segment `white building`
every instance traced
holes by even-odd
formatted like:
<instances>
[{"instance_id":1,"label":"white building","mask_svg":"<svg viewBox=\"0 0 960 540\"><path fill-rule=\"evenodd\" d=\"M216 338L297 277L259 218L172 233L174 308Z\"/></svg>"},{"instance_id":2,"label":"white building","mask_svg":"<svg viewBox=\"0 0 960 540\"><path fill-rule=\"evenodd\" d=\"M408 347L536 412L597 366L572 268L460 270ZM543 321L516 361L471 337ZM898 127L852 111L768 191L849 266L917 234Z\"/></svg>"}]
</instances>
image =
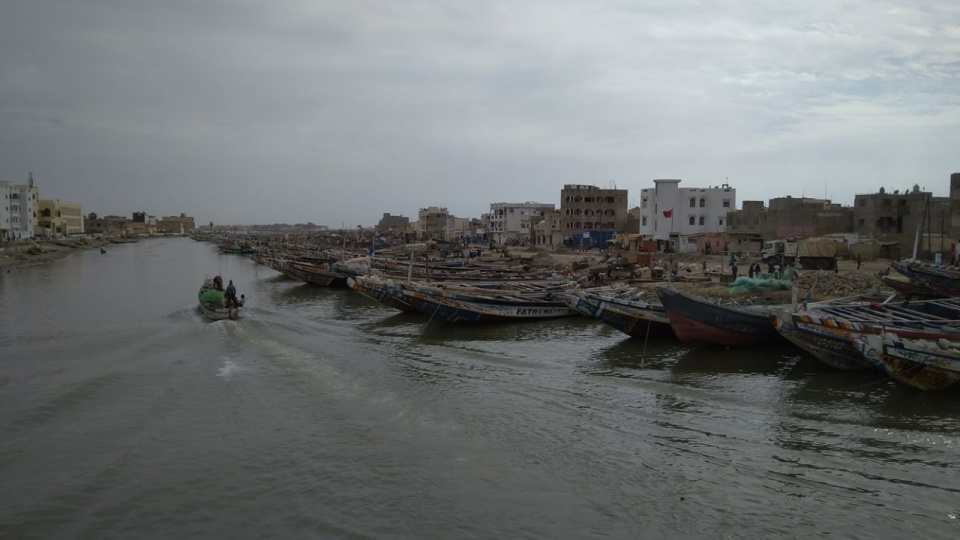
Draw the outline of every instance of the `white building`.
<instances>
[{"instance_id":1,"label":"white building","mask_svg":"<svg viewBox=\"0 0 960 540\"><path fill-rule=\"evenodd\" d=\"M14 184L10 182L0 182L0 225L0 238L7 240L34 238L37 225L38 189L33 185L32 172L28 184Z\"/></svg>"},{"instance_id":2,"label":"white building","mask_svg":"<svg viewBox=\"0 0 960 540\"><path fill-rule=\"evenodd\" d=\"M541 216L546 212L555 211L555 204L529 202L521 203L490 203L490 213L483 216L489 221L485 225L490 239L495 243L502 244L513 242L523 244L532 243L533 235L530 216Z\"/></svg>"},{"instance_id":3,"label":"white building","mask_svg":"<svg viewBox=\"0 0 960 540\"><path fill-rule=\"evenodd\" d=\"M719 187L697 188L679 188L680 179L654 179L655 187L641 190L640 220L640 233L646 237L656 240L666 240L675 237L704 233L721 233L725 231L727 213L736 209L736 190L725 183Z\"/></svg>"}]
</instances>

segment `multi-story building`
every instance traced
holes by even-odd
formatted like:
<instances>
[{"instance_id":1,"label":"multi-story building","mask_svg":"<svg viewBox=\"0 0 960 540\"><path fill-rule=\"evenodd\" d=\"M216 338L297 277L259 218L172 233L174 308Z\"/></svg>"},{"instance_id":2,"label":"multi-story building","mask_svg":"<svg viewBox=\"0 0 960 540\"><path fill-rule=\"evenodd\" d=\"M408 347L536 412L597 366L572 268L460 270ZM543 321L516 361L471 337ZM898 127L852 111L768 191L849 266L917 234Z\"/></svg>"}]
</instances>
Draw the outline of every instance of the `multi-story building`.
<instances>
[{"instance_id":1,"label":"multi-story building","mask_svg":"<svg viewBox=\"0 0 960 540\"><path fill-rule=\"evenodd\" d=\"M598 188L597 186L568 184L561 191L561 206L560 210L563 216L563 232L567 239L586 232L597 231L611 233L624 231L628 218L627 205L627 190Z\"/></svg>"},{"instance_id":2,"label":"multi-story building","mask_svg":"<svg viewBox=\"0 0 960 540\"><path fill-rule=\"evenodd\" d=\"M179 216L163 216L156 224L157 232L172 234L183 234L191 231L195 229L194 218L181 213Z\"/></svg>"},{"instance_id":3,"label":"multi-story building","mask_svg":"<svg viewBox=\"0 0 960 540\"><path fill-rule=\"evenodd\" d=\"M462 241L471 237L471 220L468 218L460 218L453 216L449 216L444 227L444 235L443 239L447 241Z\"/></svg>"},{"instance_id":4,"label":"multi-story building","mask_svg":"<svg viewBox=\"0 0 960 540\"><path fill-rule=\"evenodd\" d=\"M769 200L769 205L765 208L762 201L744 201L741 210L732 210L727 213L726 234L730 237L746 238L755 236L758 240L765 241L780 238L824 235L828 234L853 232L853 209L844 207L829 200L787 196Z\"/></svg>"},{"instance_id":5,"label":"multi-story building","mask_svg":"<svg viewBox=\"0 0 960 540\"><path fill-rule=\"evenodd\" d=\"M534 225L534 245L546 247L557 247L563 245L564 241L564 216L560 210L554 210L543 213L542 220Z\"/></svg>"},{"instance_id":6,"label":"multi-story building","mask_svg":"<svg viewBox=\"0 0 960 540\"><path fill-rule=\"evenodd\" d=\"M444 238L447 219L450 215L447 208L432 206L425 208L420 208L418 215L418 227L417 232L421 240L433 238Z\"/></svg>"},{"instance_id":7,"label":"multi-story building","mask_svg":"<svg viewBox=\"0 0 960 540\"><path fill-rule=\"evenodd\" d=\"M0 206L0 239L17 240L32 238L36 235L38 224L37 208L38 204L38 190L33 183L32 173L30 173L28 184L14 184L10 182L0 182L0 195L2 195L2 206Z\"/></svg>"},{"instance_id":8,"label":"multi-story building","mask_svg":"<svg viewBox=\"0 0 960 540\"><path fill-rule=\"evenodd\" d=\"M931 192L922 191L917 184L911 190L902 192L896 190L891 194L881 187L878 193L855 195L853 214L855 232L862 236L871 236L912 245L917 232L922 229L925 235L949 235L948 221L951 217L950 197L934 197Z\"/></svg>"},{"instance_id":9,"label":"multi-story building","mask_svg":"<svg viewBox=\"0 0 960 540\"><path fill-rule=\"evenodd\" d=\"M37 234L45 236L58 236L84 233L84 218L81 204L55 199L38 200L37 211L38 217Z\"/></svg>"},{"instance_id":10,"label":"multi-story building","mask_svg":"<svg viewBox=\"0 0 960 540\"><path fill-rule=\"evenodd\" d=\"M384 234L390 233L395 234L402 233L406 231L410 223L409 218L402 216L393 216L388 213L384 213L376 228L379 233Z\"/></svg>"},{"instance_id":11,"label":"multi-story building","mask_svg":"<svg viewBox=\"0 0 960 540\"><path fill-rule=\"evenodd\" d=\"M957 253L960 253L960 172L951 174L950 181L950 209L951 217L950 222L951 238L956 244Z\"/></svg>"},{"instance_id":12,"label":"multi-story building","mask_svg":"<svg viewBox=\"0 0 960 540\"><path fill-rule=\"evenodd\" d=\"M84 229L86 233L95 234L117 235L126 233L128 223L130 223L130 219L122 216L109 216L99 217L95 214L91 214L84 220Z\"/></svg>"},{"instance_id":13,"label":"multi-story building","mask_svg":"<svg viewBox=\"0 0 960 540\"><path fill-rule=\"evenodd\" d=\"M640 220L640 233L654 240L666 240L675 237L706 233L720 233L725 232L727 213L736 208L736 190L727 184L718 187L698 188L679 188L680 179L654 179L655 187L641 190Z\"/></svg>"},{"instance_id":14,"label":"multi-story building","mask_svg":"<svg viewBox=\"0 0 960 540\"><path fill-rule=\"evenodd\" d=\"M497 244L516 244L525 245L532 242L532 233L530 216L541 216L546 212L555 210L555 204L530 202L518 203L491 203L489 214L484 215L489 217L488 232L492 241Z\"/></svg>"}]
</instances>

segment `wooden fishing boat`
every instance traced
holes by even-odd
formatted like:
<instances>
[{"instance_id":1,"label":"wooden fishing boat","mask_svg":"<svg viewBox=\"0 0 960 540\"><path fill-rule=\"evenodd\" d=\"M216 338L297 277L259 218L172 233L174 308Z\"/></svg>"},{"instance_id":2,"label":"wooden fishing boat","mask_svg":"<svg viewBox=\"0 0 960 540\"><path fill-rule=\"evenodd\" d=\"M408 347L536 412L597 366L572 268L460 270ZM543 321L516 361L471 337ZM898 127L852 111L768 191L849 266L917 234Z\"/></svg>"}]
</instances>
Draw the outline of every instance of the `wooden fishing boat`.
<instances>
[{"instance_id":1,"label":"wooden fishing boat","mask_svg":"<svg viewBox=\"0 0 960 540\"><path fill-rule=\"evenodd\" d=\"M228 254L244 255L256 253L254 249L251 245L247 244L234 244L224 245L217 246L221 252L221 253Z\"/></svg>"},{"instance_id":2,"label":"wooden fishing boat","mask_svg":"<svg viewBox=\"0 0 960 540\"><path fill-rule=\"evenodd\" d=\"M784 306L770 306L762 305L752 306L722 305L704 298L665 287L655 290L666 312L674 332L681 341L695 344L708 345L737 346L784 343L784 340L774 327L776 311Z\"/></svg>"},{"instance_id":3,"label":"wooden fishing boat","mask_svg":"<svg viewBox=\"0 0 960 540\"><path fill-rule=\"evenodd\" d=\"M864 360L855 341L867 334L879 335L884 332L910 339L946 339L952 341L960 340L960 299L941 299L916 302L894 303L829 303L815 304L802 313L778 312L775 328L785 338L821 361L837 369L850 370L861 369L873 366Z\"/></svg>"},{"instance_id":4,"label":"wooden fishing boat","mask_svg":"<svg viewBox=\"0 0 960 540\"><path fill-rule=\"evenodd\" d=\"M380 303L403 312L416 312L417 310L408 302L403 299L391 294L387 288L393 284L387 280L377 278L369 276L356 276L347 279L348 286L357 292Z\"/></svg>"},{"instance_id":5,"label":"wooden fishing boat","mask_svg":"<svg viewBox=\"0 0 960 540\"><path fill-rule=\"evenodd\" d=\"M216 321L228 319L236 320L241 318L241 311L242 307L233 307L227 308L222 305L223 291L216 288L212 280L206 280L201 287L198 293L198 304L200 312L209 319Z\"/></svg>"},{"instance_id":6,"label":"wooden fishing boat","mask_svg":"<svg viewBox=\"0 0 960 540\"><path fill-rule=\"evenodd\" d=\"M932 290L944 296L953 297L960 297L960 268L951 266L938 266L908 259L900 261L891 261L890 266L898 272L908 278L912 284Z\"/></svg>"},{"instance_id":7,"label":"wooden fishing boat","mask_svg":"<svg viewBox=\"0 0 960 540\"><path fill-rule=\"evenodd\" d=\"M568 293L567 300L568 306L582 315L597 319L632 337L644 338L651 337L676 337L663 306L639 300L634 300L629 297L625 298L612 294L607 291L573 290Z\"/></svg>"},{"instance_id":8,"label":"wooden fishing boat","mask_svg":"<svg viewBox=\"0 0 960 540\"><path fill-rule=\"evenodd\" d=\"M884 285L895 291L905 298L912 299L922 299L943 297L943 295L928 287L915 284L909 281L895 278L888 275L881 274L877 276Z\"/></svg>"},{"instance_id":9,"label":"wooden fishing boat","mask_svg":"<svg viewBox=\"0 0 960 540\"><path fill-rule=\"evenodd\" d=\"M280 272L289 277L301 280L307 283L319 286L331 287L332 286L347 286L347 281L346 277L328 270L319 266L312 265L296 261L287 261L280 265Z\"/></svg>"},{"instance_id":10,"label":"wooden fishing boat","mask_svg":"<svg viewBox=\"0 0 960 540\"><path fill-rule=\"evenodd\" d=\"M377 293L367 295L386 305L400 309L417 311L428 316L433 320L451 323L472 322L503 322L563 317L575 315L565 302L563 294L559 291L519 291L491 290L460 286L439 286L424 283L383 280ZM370 277L353 278L353 282L373 289Z\"/></svg>"},{"instance_id":11,"label":"wooden fishing boat","mask_svg":"<svg viewBox=\"0 0 960 540\"><path fill-rule=\"evenodd\" d=\"M881 335L866 335L857 340L864 358L876 365L892 377L915 388L923 390L943 390L960 388L960 343L943 340L911 340L888 334Z\"/></svg>"}]
</instances>

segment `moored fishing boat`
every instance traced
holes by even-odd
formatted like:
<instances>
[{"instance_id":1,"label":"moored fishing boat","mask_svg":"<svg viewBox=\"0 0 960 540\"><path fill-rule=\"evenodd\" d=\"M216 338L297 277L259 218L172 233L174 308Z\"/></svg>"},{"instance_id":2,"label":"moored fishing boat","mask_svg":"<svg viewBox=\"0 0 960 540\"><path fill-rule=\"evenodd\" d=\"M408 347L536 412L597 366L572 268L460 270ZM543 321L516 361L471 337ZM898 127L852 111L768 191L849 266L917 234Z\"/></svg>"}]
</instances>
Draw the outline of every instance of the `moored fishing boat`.
<instances>
[{"instance_id":1,"label":"moored fishing boat","mask_svg":"<svg viewBox=\"0 0 960 540\"><path fill-rule=\"evenodd\" d=\"M668 288L660 287L656 292L666 312L674 332L681 341L694 344L736 346L784 343L783 339L774 327L774 323L777 306L756 305L752 306L723 305L698 296Z\"/></svg>"},{"instance_id":2,"label":"moored fishing boat","mask_svg":"<svg viewBox=\"0 0 960 540\"><path fill-rule=\"evenodd\" d=\"M662 305L615 296L606 291L573 290L568 293L567 300L569 306L582 315L600 320L612 327L633 337L675 337L673 329Z\"/></svg>"},{"instance_id":3,"label":"moored fishing boat","mask_svg":"<svg viewBox=\"0 0 960 540\"><path fill-rule=\"evenodd\" d=\"M501 322L553 318L571 316L576 314L567 306L562 291L544 290L525 291L521 290L495 290L459 285L438 286L424 283L382 280L368 277L353 278L354 289L358 290L358 285L374 289L374 283L379 282L377 292L369 296L388 306L407 311L416 311L428 316L433 320L451 323L468 322Z\"/></svg>"},{"instance_id":4,"label":"moored fishing boat","mask_svg":"<svg viewBox=\"0 0 960 540\"><path fill-rule=\"evenodd\" d=\"M347 286L347 281L346 277L328 270L322 267L295 261L287 261L279 266L280 272L289 277L301 280L307 283L320 286Z\"/></svg>"},{"instance_id":5,"label":"moored fishing boat","mask_svg":"<svg viewBox=\"0 0 960 540\"><path fill-rule=\"evenodd\" d=\"M225 307L223 304L224 291L216 288L212 280L205 280L198 293L199 309L203 315L212 320L216 321L228 319L235 320L241 318L241 310L242 306L232 307Z\"/></svg>"},{"instance_id":6,"label":"moored fishing boat","mask_svg":"<svg viewBox=\"0 0 960 540\"><path fill-rule=\"evenodd\" d=\"M880 334L884 332L904 338L960 340L960 302L955 298L915 302L893 303L888 302L844 303L823 303L810 306L805 312L793 313L784 310L778 313L775 327L785 338L831 367L846 370L862 369L873 365L865 361L855 340L867 334Z\"/></svg>"},{"instance_id":7,"label":"moored fishing boat","mask_svg":"<svg viewBox=\"0 0 960 540\"><path fill-rule=\"evenodd\" d=\"M943 297L943 295L932 289L926 286L918 285L906 280L898 279L888 275L883 274L879 274L878 277L883 285L895 291L905 298L914 298L918 299Z\"/></svg>"},{"instance_id":8,"label":"moored fishing boat","mask_svg":"<svg viewBox=\"0 0 960 540\"><path fill-rule=\"evenodd\" d=\"M922 390L946 390L960 387L960 344L943 340L911 340L888 334L881 335L865 335L857 340L861 352L865 358L899 381Z\"/></svg>"},{"instance_id":9,"label":"moored fishing boat","mask_svg":"<svg viewBox=\"0 0 960 540\"><path fill-rule=\"evenodd\" d=\"M357 292L389 307L405 312L413 312L417 311L413 306L392 294L387 288L393 284L387 280L368 276L356 276L347 279L348 286Z\"/></svg>"},{"instance_id":10,"label":"moored fishing boat","mask_svg":"<svg viewBox=\"0 0 960 540\"><path fill-rule=\"evenodd\" d=\"M891 261L890 266L898 272L908 278L911 283L917 286L932 290L944 296L953 297L960 297L960 268L949 266L941 266L933 265L913 260L908 259L900 261Z\"/></svg>"}]
</instances>

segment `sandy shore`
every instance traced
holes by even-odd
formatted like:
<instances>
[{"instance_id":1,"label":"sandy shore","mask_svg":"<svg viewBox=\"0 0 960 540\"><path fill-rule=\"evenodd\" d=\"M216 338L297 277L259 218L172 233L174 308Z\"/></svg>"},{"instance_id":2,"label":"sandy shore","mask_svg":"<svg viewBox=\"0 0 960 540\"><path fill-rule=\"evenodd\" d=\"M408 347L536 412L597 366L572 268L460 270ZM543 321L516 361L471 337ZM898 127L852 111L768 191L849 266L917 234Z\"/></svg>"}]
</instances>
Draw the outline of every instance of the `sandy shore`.
<instances>
[{"instance_id":1,"label":"sandy shore","mask_svg":"<svg viewBox=\"0 0 960 540\"><path fill-rule=\"evenodd\" d=\"M67 238L65 239L37 239L4 245L0 254L0 272L8 272L12 269L31 265L42 264L61 259L73 253L95 249L115 243L126 243L136 241L132 239L121 239Z\"/></svg>"}]
</instances>

